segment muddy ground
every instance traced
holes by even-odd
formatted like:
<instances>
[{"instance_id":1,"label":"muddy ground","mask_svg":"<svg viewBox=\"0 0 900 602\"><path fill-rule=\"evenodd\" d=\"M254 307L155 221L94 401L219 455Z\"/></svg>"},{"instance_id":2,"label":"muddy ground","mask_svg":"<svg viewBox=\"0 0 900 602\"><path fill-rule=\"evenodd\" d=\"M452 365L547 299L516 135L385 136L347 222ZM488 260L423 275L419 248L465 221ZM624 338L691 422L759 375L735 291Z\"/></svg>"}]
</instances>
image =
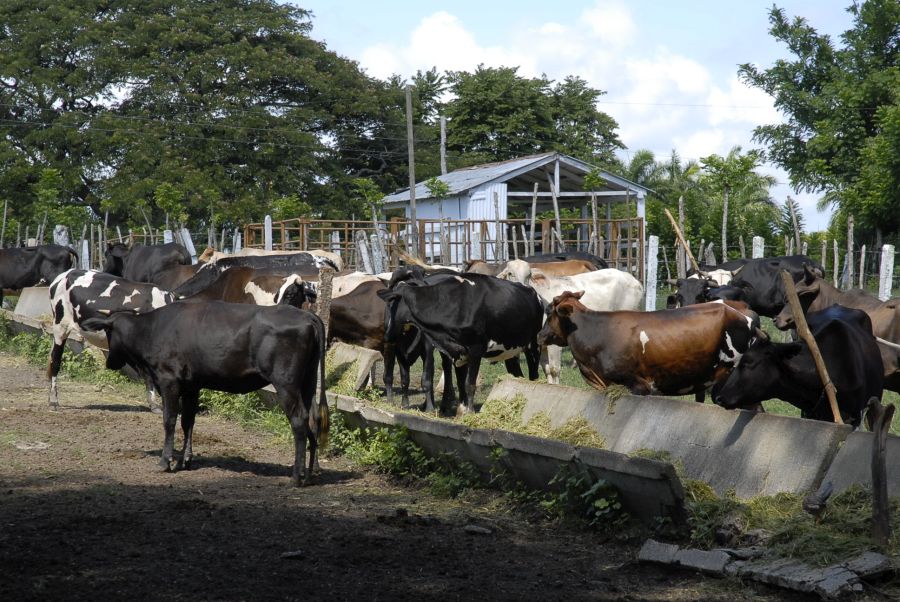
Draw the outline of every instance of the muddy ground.
<instances>
[{"instance_id":1,"label":"muddy ground","mask_svg":"<svg viewBox=\"0 0 900 602\"><path fill-rule=\"evenodd\" d=\"M138 388L113 389L63 379L60 384L61 411L48 411L44 374L20 358L0 353L0 599L146 600L354 599L377 600L524 600L638 599L645 600L797 600L799 595L755 584L743 584L633 563L639 542L612 542L585 528L529 521L486 492L474 492L459 500L438 499L421 489L400 486L383 476L351 466L341 457L324 458L320 484L300 489L289 487L290 450L266 435L213 416L200 416L195 430L194 469L170 475L154 472L162 441L161 417L144 410ZM472 534L465 529L469 524L486 528L491 534Z\"/></svg>"}]
</instances>

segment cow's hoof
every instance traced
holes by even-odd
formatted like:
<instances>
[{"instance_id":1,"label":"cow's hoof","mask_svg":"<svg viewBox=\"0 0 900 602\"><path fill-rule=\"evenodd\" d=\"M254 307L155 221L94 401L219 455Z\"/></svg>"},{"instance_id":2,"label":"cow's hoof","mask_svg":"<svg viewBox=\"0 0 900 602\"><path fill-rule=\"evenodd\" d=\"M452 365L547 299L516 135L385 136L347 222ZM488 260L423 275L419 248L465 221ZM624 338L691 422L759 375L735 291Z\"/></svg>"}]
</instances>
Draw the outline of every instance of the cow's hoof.
<instances>
[{"instance_id":1,"label":"cow's hoof","mask_svg":"<svg viewBox=\"0 0 900 602\"><path fill-rule=\"evenodd\" d=\"M58 403L56 404L51 403L49 409L54 412L59 411L60 408Z\"/></svg>"},{"instance_id":2,"label":"cow's hoof","mask_svg":"<svg viewBox=\"0 0 900 602\"><path fill-rule=\"evenodd\" d=\"M187 470L191 470L192 468L192 458L189 457L185 459L179 464L179 469Z\"/></svg>"},{"instance_id":3,"label":"cow's hoof","mask_svg":"<svg viewBox=\"0 0 900 602\"><path fill-rule=\"evenodd\" d=\"M153 405L155 406L149 406L149 409L151 413L157 414L161 415L163 413L163 409L162 406L157 406Z\"/></svg>"}]
</instances>

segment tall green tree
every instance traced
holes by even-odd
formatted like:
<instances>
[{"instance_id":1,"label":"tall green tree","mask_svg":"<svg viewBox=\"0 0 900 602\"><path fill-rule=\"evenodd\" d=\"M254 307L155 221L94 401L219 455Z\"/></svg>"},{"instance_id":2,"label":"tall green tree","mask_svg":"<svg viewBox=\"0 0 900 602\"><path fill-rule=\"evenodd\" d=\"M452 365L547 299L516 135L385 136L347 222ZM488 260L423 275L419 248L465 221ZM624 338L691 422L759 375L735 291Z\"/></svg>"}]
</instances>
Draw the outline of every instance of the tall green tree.
<instances>
[{"instance_id":1,"label":"tall green tree","mask_svg":"<svg viewBox=\"0 0 900 602\"><path fill-rule=\"evenodd\" d=\"M776 106L787 118L786 123L758 126L754 132L755 139L768 145L768 157L789 172L792 185L801 190L824 193L826 204L833 204L846 213L854 213L860 226L871 229L882 227L892 231L900 230L900 214L895 210L900 186L900 170L896 152L900 144L900 4L895 0L866 0L852 3L846 11L852 16L852 27L843 33L838 45L827 35L818 33L803 17L789 18L783 9L774 6L770 12L770 34L785 45L791 56L765 69L749 64L740 65L739 75L747 83L774 96Z\"/></svg>"},{"instance_id":2,"label":"tall green tree","mask_svg":"<svg viewBox=\"0 0 900 602\"><path fill-rule=\"evenodd\" d=\"M362 74L355 63L341 58L310 37L312 25L307 11L270 0L119 0L86 0L76 3L16 0L0 4L0 61L0 165L6 168L0 179L0 193L27 205L34 200L32 187L45 167L58 170L62 178L60 202L88 207L96 214L108 209L121 218L142 222L136 208L154 209L157 224L165 212L153 203L155 192L162 183L174 185L186 213L195 221L242 222L260 218L277 203L296 194L310 202L315 212L325 215L349 213L353 209L352 176L375 163L380 154L394 160L400 153L379 150L380 135L372 125L383 123L387 86Z\"/></svg>"},{"instance_id":3,"label":"tall green tree","mask_svg":"<svg viewBox=\"0 0 900 602\"><path fill-rule=\"evenodd\" d=\"M448 146L456 152L464 154L468 163L505 160L519 156L555 150L569 154L590 162L605 165L614 161L613 150L624 147L615 132L617 124L611 117L597 110L596 101L604 92L589 87L584 80L571 76L556 84L545 77L527 78L518 75L518 69L513 67L488 68L481 65L473 72L456 72L449 74L450 90L455 98L444 107L448 121Z\"/></svg>"},{"instance_id":4,"label":"tall green tree","mask_svg":"<svg viewBox=\"0 0 900 602\"><path fill-rule=\"evenodd\" d=\"M718 197L721 210L721 246L723 260L727 258L728 249L727 238L729 221L740 223L757 210L763 208L769 214L774 205L768 190L776 183L774 177L758 173L756 169L761 165L761 154L754 149L742 155L741 146L734 146L725 157L714 154L700 159L703 170L702 181L714 197Z\"/></svg>"}]
</instances>

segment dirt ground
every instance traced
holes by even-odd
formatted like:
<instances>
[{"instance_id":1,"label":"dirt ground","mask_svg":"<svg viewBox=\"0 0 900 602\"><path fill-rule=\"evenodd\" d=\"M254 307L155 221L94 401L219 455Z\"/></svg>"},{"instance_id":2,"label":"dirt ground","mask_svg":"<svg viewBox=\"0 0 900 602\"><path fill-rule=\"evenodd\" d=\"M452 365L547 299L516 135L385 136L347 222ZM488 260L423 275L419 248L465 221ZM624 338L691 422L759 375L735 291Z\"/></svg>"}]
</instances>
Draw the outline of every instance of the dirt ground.
<instances>
[{"instance_id":1,"label":"dirt ground","mask_svg":"<svg viewBox=\"0 0 900 602\"><path fill-rule=\"evenodd\" d=\"M20 358L0 353L0 596L3 600L54 599L81 600L247 600L278 599L455 600L584 599L665 600L798 600L799 595L754 584L741 584L632 562L638 545L605 541L587 529L530 523L519 514L510 514L487 493L477 493L460 500L437 499L423 490L401 487L380 475L356 469L340 458L324 458L320 484L300 489L289 487L290 450L272 442L270 437L216 417L200 416L195 429L194 470L172 474L154 472L162 441L161 417L144 410L137 389L125 391L65 380L60 381L61 411L48 410L45 375ZM465 529L471 524L488 529L490 534L473 534Z\"/></svg>"}]
</instances>

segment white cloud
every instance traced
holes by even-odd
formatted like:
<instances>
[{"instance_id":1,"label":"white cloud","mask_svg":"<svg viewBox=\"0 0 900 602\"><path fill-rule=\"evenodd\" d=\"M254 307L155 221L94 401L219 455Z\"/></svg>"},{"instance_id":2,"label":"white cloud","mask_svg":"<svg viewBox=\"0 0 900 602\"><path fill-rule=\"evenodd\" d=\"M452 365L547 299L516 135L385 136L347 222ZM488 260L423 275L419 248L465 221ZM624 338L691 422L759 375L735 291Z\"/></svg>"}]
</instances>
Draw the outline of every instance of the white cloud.
<instances>
[{"instance_id":1,"label":"white cloud","mask_svg":"<svg viewBox=\"0 0 900 602\"><path fill-rule=\"evenodd\" d=\"M727 83L727 89L723 90L715 85L711 87L707 100L710 106L709 123L714 126L730 122L743 122L751 125L776 123L781 121L780 114L774 105L773 98L766 93L758 89L748 87L735 76Z\"/></svg>"},{"instance_id":2,"label":"white cloud","mask_svg":"<svg viewBox=\"0 0 900 602\"><path fill-rule=\"evenodd\" d=\"M632 42L635 36L636 28L631 16L630 12L626 6L617 2L598 2L595 6L582 12L579 21L588 26L591 33L603 41L615 46L625 46Z\"/></svg>"}]
</instances>

